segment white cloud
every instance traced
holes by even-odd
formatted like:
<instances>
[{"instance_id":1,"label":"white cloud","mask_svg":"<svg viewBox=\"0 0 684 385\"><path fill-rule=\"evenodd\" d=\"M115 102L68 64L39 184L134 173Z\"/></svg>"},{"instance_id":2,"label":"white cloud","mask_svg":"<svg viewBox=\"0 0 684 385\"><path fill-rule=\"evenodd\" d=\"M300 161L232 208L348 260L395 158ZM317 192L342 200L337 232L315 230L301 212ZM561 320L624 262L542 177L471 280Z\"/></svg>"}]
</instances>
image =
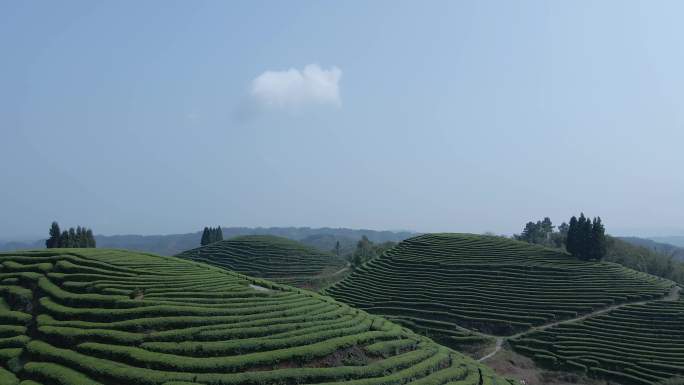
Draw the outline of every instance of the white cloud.
<instances>
[{"instance_id":1,"label":"white cloud","mask_svg":"<svg viewBox=\"0 0 684 385\"><path fill-rule=\"evenodd\" d=\"M341 107L341 102L339 90L339 83L343 72L334 66L329 69L322 69L318 64L309 64L301 71L293 68L281 71L267 71L252 80L249 92L252 99L262 107L275 108L289 110L297 110L303 107L315 105L331 105L337 107Z\"/></svg>"}]
</instances>

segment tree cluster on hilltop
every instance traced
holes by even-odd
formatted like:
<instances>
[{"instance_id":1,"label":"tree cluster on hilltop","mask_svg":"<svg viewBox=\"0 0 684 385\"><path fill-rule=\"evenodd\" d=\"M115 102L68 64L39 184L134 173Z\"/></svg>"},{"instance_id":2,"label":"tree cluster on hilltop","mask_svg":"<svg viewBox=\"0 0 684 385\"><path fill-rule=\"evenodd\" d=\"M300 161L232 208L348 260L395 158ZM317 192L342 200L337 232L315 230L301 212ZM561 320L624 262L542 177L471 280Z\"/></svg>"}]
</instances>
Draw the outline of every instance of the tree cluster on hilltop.
<instances>
[{"instance_id":1,"label":"tree cluster on hilltop","mask_svg":"<svg viewBox=\"0 0 684 385\"><path fill-rule=\"evenodd\" d=\"M79 226L75 228L72 227L62 232L59 225L56 221L51 224L49 232L50 237L45 242L47 248L96 248L96 242L92 230L88 228Z\"/></svg>"},{"instance_id":2,"label":"tree cluster on hilltop","mask_svg":"<svg viewBox=\"0 0 684 385\"><path fill-rule=\"evenodd\" d=\"M535 222L528 222L520 235L514 235L514 238L525 242L543 245L549 247L553 247L560 248L564 246L569 226L568 224L564 222L558 227L558 231L555 231L555 227L548 216L543 219L543 220Z\"/></svg>"},{"instance_id":3,"label":"tree cluster on hilltop","mask_svg":"<svg viewBox=\"0 0 684 385\"><path fill-rule=\"evenodd\" d=\"M600 260L606 256L607 250L607 243L605 233L605 229L599 216L592 220L587 219L582 212L579 218L573 216L568 224L564 222L558 227L558 231L554 231L555 227L549 217L545 217L543 220L535 222L528 222L520 235L514 235L515 239L531 243L543 245L549 247L563 248L576 257L585 260Z\"/></svg>"},{"instance_id":4,"label":"tree cluster on hilltop","mask_svg":"<svg viewBox=\"0 0 684 385\"><path fill-rule=\"evenodd\" d=\"M600 217L595 217L592 221L582 213L579 218L573 217L571 218L566 238L566 250L580 259L587 260L601 260L606 256L607 250L607 242L605 234L605 230Z\"/></svg>"},{"instance_id":5,"label":"tree cluster on hilltop","mask_svg":"<svg viewBox=\"0 0 684 385\"><path fill-rule=\"evenodd\" d=\"M223 240L223 233L221 228L222 227L218 226L214 228L212 227L205 227L202 234L201 241L201 246L207 245L216 242Z\"/></svg>"},{"instance_id":6,"label":"tree cluster on hilltop","mask_svg":"<svg viewBox=\"0 0 684 385\"><path fill-rule=\"evenodd\" d=\"M356 248L350 257L351 266L357 267L370 260L380 255L396 245L396 243L389 241L375 244L364 235L357 243Z\"/></svg>"},{"instance_id":7,"label":"tree cluster on hilltop","mask_svg":"<svg viewBox=\"0 0 684 385\"><path fill-rule=\"evenodd\" d=\"M582 259L600 259L621 264L632 269L672 280L679 283L684 283L684 263L677 261L674 256L641 246L632 244L622 239L606 235L604 226L598 216L593 221L581 214L579 218L572 217L569 224L564 223L558 226L558 231L554 231L554 227L549 218L535 222L527 222L521 234L512 236L517 240L565 250Z\"/></svg>"}]
</instances>

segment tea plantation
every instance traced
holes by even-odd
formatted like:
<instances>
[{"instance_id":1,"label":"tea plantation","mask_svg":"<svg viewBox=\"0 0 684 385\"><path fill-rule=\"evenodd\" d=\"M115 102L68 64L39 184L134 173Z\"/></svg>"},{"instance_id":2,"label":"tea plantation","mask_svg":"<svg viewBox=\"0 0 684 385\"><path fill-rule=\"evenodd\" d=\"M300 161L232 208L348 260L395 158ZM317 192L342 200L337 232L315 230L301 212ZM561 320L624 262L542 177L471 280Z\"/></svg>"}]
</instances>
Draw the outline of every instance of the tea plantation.
<instances>
[{"instance_id":1,"label":"tea plantation","mask_svg":"<svg viewBox=\"0 0 684 385\"><path fill-rule=\"evenodd\" d=\"M581 261L558 251L500 237L463 234L428 234L409 239L358 269L343 280L324 291L337 299L375 314L379 314L401 323L448 346L459 347L474 342L482 342L484 335L509 336L536 326L564 319L568 319L619 303L663 297L674 284L669 281L634 271L612 263ZM473 335L470 331L482 333Z\"/></svg>"},{"instance_id":2,"label":"tea plantation","mask_svg":"<svg viewBox=\"0 0 684 385\"><path fill-rule=\"evenodd\" d=\"M255 277L265 278L280 283L309 288L317 287L338 276L342 277L341 273L346 272L347 263L342 259L331 254L322 252L308 246L292 240L280 237L264 235L254 235L252 236L242 236L217 242L181 253L177 257L203 262Z\"/></svg>"},{"instance_id":3,"label":"tea plantation","mask_svg":"<svg viewBox=\"0 0 684 385\"><path fill-rule=\"evenodd\" d=\"M105 385L276 384L439 384L462 385L503 384L507 382L472 360L388 321L311 292L252 278L204 264L175 258L115 250L85 249L51 249L42 251L0 254L0 385L62 385L101 384Z\"/></svg>"},{"instance_id":4,"label":"tea plantation","mask_svg":"<svg viewBox=\"0 0 684 385\"><path fill-rule=\"evenodd\" d=\"M651 385L675 377L684 377L684 300L674 301L655 301L644 304L625 306L607 313L578 322L563 324L541 331L530 333L510 341L516 350L533 358L544 366L554 369L584 372L594 377L603 377L616 380L623 384Z\"/></svg>"}]
</instances>

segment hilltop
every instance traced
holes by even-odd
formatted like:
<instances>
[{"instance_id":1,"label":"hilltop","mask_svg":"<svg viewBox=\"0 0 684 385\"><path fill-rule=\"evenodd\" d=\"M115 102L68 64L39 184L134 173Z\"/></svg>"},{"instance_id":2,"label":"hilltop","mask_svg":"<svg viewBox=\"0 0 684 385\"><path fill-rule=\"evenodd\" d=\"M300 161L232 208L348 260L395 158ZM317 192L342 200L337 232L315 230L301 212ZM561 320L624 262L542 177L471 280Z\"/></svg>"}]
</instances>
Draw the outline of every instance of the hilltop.
<instances>
[{"instance_id":1,"label":"hilltop","mask_svg":"<svg viewBox=\"0 0 684 385\"><path fill-rule=\"evenodd\" d=\"M489 369L462 355L390 322L309 291L304 291L188 260L117 250L87 249L54 249L45 251L0 253L0 333L0 381L3 385L76 384L103 385L126 384L149 385L305 384L314 383L389 384L397 383L436 384L452 383L478 385L507 384Z\"/></svg>"},{"instance_id":2,"label":"hilltop","mask_svg":"<svg viewBox=\"0 0 684 385\"><path fill-rule=\"evenodd\" d=\"M239 236L238 237L213 243L178 254L178 257L202 262L221 267L251 276L265 278L281 283L310 288L319 286L331 280L342 277L348 270L346 261L329 253L322 252L316 249L295 241L280 237L264 235Z\"/></svg>"},{"instance_id":3,"label":"hilltop","mask_svg":"<svg viewBox=\"0 0 684 385\"><path fill-rule=\"evenodd\" d=\"M375 314L383 315L441 343L459 349L469 349L498 340L495 354L505 337L517 337L536 328L581 318L597 311L628 303L661 299L670 293L674 285L671 281L629 269L612 262L582 261L560 251L500 237L465 234L426 234L403 241L399 245L367 263L341 281L326 289L325 293L337 299Z\"/></svg>"}]
</instances>

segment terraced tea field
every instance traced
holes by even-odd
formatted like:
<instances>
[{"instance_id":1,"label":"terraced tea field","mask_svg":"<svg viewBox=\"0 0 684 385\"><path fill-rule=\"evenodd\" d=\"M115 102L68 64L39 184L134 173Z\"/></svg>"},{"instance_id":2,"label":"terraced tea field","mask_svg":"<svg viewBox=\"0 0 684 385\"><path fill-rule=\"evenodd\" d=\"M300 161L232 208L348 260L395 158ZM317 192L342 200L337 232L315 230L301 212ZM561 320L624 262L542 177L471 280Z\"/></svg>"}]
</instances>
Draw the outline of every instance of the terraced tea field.
<instances>
[{"instance_id":1,"label":"terraced tea field","mask_svg":"<svg viewBox=\"0 0 684 385\"><path fill-rule=\"evenodd\" d=\"M238 237L214 243L181 253L177 257L203 262L255 277L266 278L275 282L308 288L315 288L337 278L341 278L346 271L347 263L342 259L331 254L322 252L301 243L281 237L260 235Z\"/></svg>"},{"instance_id":2,"label":"terraced tea field","mask_svg":"<svg viewBox=\"0 0 684 385\"><path fill-rule=\"evenodd\" d=\"M511 345L519 352L529 356L548 368L588 373L591 377L609 378L624 384L652 385L674 377L684 377L684 300L674 301L654 301L644 304L628 305L604 314L589 318L580 322L562 324L555 327L532 333L510 340Z\"/></svg>"},{"instance_id":3,"label":"terraced tea field","mask_svg":"<svg viewBox=\"0 0 684 385\"><path fill-rule=\"evenodd\" d=\"M0 254L0 385L47 385L138 385L312 384L331 383L370 384L506 384L487 368L464 356L388 321L311 292L248 277L204 264L176 258L113 250L85 249L52 249L47 251Z\"/></svg>"},{"instance_id":4,"label":"terraced tea field","mask_svg":"<svg viewBox=\"0 0 684 385\"><path fill-rule=\"evenodd\" d=\"M382 315L401 323L446 345L458 348L474 342L483 342L486 335L509 336L536 326L571 318L619 303L658 298L669 292L672 282L634 271L613 263L585 262L554 250L498 237L461 234L428 234L406 240L380 257L371 261L325 291L334 298L376 314Z\"/></svg>"}]
</instances>

